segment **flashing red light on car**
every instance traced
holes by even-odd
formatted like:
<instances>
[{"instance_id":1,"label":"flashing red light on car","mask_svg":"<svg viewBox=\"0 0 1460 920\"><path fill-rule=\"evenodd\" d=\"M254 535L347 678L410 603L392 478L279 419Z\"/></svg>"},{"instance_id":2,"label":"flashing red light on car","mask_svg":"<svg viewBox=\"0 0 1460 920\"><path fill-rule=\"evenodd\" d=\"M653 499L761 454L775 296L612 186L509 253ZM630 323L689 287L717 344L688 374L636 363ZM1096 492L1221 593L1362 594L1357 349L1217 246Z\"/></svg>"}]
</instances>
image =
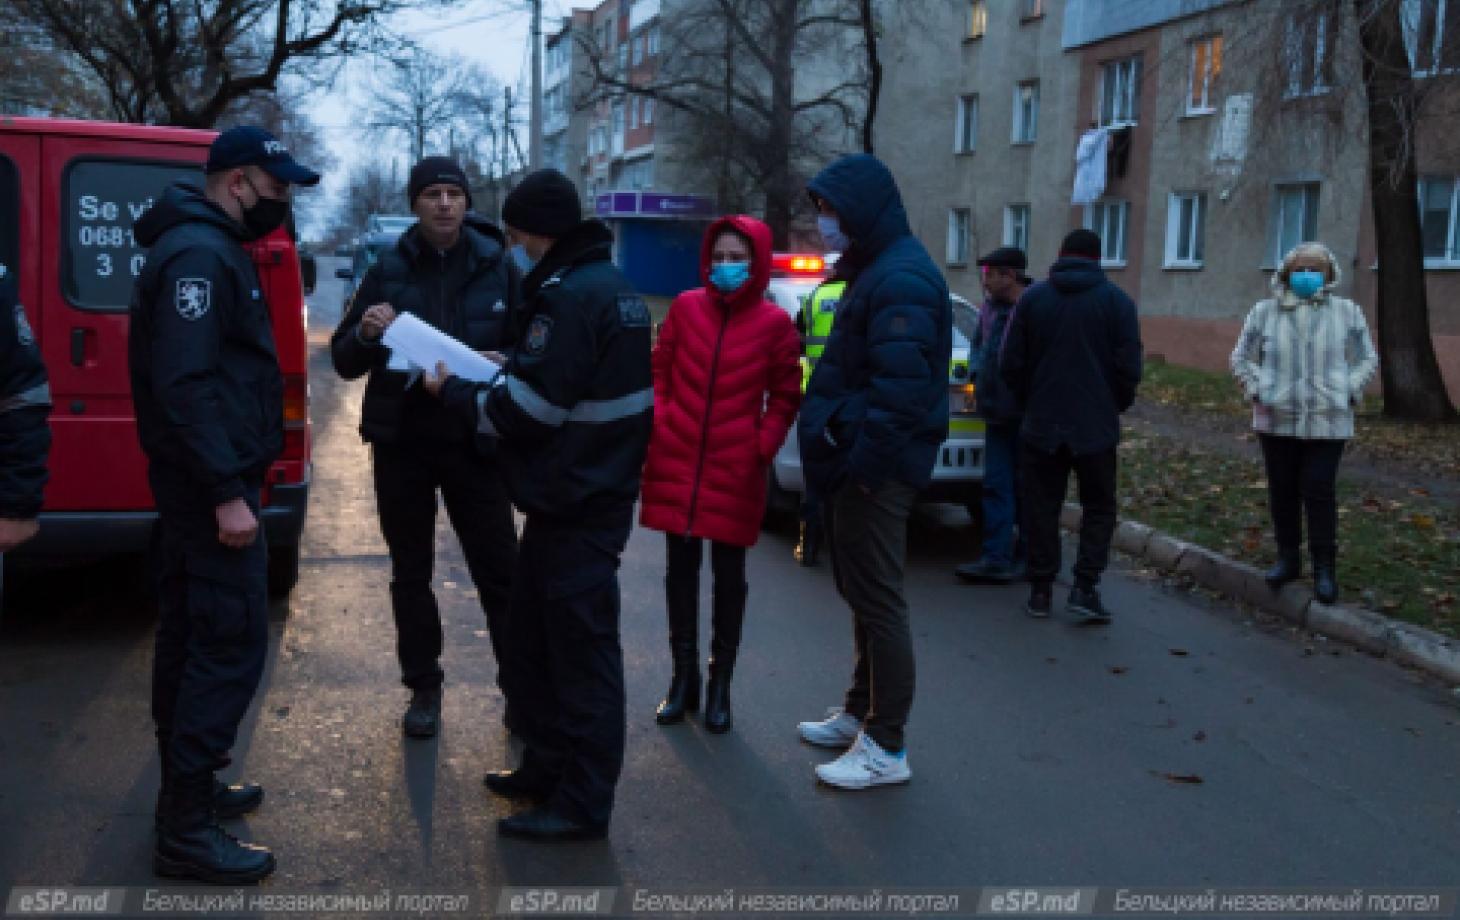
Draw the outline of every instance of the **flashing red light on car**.
<instances>
[{"instance_id":1,"label":"flashing red light on car","mask_svg":"<svg viewBox=\"0 0 1460 920\"><path fill-rule=\"evenodd\" d=\"M820 275L825 273L826 267L825 259L819 255L808 255L785 253L774 253L772 267L773 272L798 275Z\"/></svg>"}]
</instances>

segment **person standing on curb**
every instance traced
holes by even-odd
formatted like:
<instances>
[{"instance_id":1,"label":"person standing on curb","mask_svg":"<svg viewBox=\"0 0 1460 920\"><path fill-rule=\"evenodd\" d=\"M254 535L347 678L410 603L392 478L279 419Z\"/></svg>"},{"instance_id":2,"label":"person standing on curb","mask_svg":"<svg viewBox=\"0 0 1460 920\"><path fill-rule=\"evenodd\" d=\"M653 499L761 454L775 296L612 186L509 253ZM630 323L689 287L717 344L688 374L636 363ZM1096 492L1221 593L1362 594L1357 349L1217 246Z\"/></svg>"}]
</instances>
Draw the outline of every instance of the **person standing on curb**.
<instances>
[{"instance_id":1,"label":"person standing on curb","mask_svg":"<svg viewBox=\"0 0 1460 920\"><path fill-rule=\"evenodd\" d=\"M159 875L228 885L257 881L274 872L275 858L267 848L239 841L216 824L219 817L236 817L259 806L264 790L256 785L224 786L214 772L230 763L229 753L263 673L268 646L267 547L259 516L264 475L283 448L283 386L268 309L253 259L243 245L275 232L289 216L291 185L317 185L320 175L298 164L276 138L260 128L241 125L218 134L209 149L204 188L173 184L135 224L136 239L147 248L146 264L133 289L130 308L129 365L132 399L160 527L159 617L154 665L152 710L162 765L153 867Z\"/></svg>"},{"instance_id":2,"label":"person standing on curb","mask_svg":"<svg viewBox=\"0 0 1460 920\"><path fill-rule=\"evenodd\" d=\"M1258 302L1250 312L1231 358L1231 368L1253 408L1253 427L1258 435L1264 458L1278 558L1264 578L1274 591L1301 576L1302 515L1306 511L1315 598L1326 605L1338 599L1336 474L1347 440L1354 436L1354 411L1379 364L1363 311L1357 304L1334 293L1342 276L1336 259L1327 245L1305 241L1290 251L1271 281L1273 297Z\"/></svg>"},{"instance_id":3,"label":"person standing on curb","mask_svg":"<svg viewBox=\"0 0 1460 920\"><path fill-rule=\"evenodd\" d=\"M1052 605L1052 586L1061 564L1059 520L1071 471L1076 477L1083 514L1068 610L1086 624L1107 625L1112 619L1096 588L1106 566L1117 519L1117 447L1120 436L1120 415L1133 404L1142 373L1142 346L1135 304L1100 268L1101 240L1093 231L1079 228L1066 236L1048 279L1029 288L1014 309L1000 359L1003 376L1023 410L1020 455L1025 491L1030 593L1025 612L1034 617L1049 617Z\"/></svg>"},{"instance_id":4,"label":"person standing on curb","mask_svg":"<svg viewBox=\"0 0 1460 920\"><path fill-rule=\"evenodd\" d=\"M606 836L624 756L625 694L617 571L630 531L652 424L654 394L650 358L650 309L612 262L613 237L602 221L583 219L577 190L563 173L548 168L527 175L507 197L502 214L509 235L532 267L524 280L527 329L494 383L473 383L451 375L443 364L423 382L449 409L470 422L479 437L497 441L499 462L514 503L526 516L512 590L508 659L501 676L519 714L524 753L518 769L487 774L483 782L496 795L533 800L537 806L498 821L499 834L544 841L599 839Z\"/></svg>"},{"instance_id":5,"label":"person standing on curb","mask_svg":"<svg viewBox=\"0 0 1460 920\"><path fill-rule=\"evenodd\" d=\"M982 487L984 545L980 559L957 567L955 574L966 582L1006 584L1020 577L1025 560L1025 543L1018 450L1021 419L1019 403L1001 376L999 358L1014 306L1032 281L1024 274L1028 263L1022 249L1003 246L978 260L987 297L979 312L979 321L971 350L978 363L976 371L976 408L985 422L985 466Z\"/></svg>"},{"instance_id":6,"label":"person standing on curb","mask_svg":"<svg viewBox=\"0 0 1460 920\"><path fill-rule=\"evenodd\" d=\"M43 491L48 478L46 462L52 437L47 422L52 404L46 370L25 312L14 296L15 278L0 263L0 566L5 553L33 537L38 531L37 517L43 503Z\"/></svg>"},{"instance_id":7,"label":"person standing on curb","mask_svg":"<svg viewBox=\"0 0 1460 920\"><path fill-rule=\"evenodd\" d=\"M713 578L709 681L705 691L704 727L712 733L728 732L732 724L729 690L739 648L749 588L745 572L746 550L758 540L766 502L767 470L792 425L800 399L799 342L792 321L782 309L764 298L771 271L772 233L767 225L744 214L715 220L706 231L701 252L702 287L681 293L670 307L653 352L655 395L654 430L644 470L640 523L665 534L667 551L665 585L673 674L671 685L655 713L658 724L674 724L699 708L701 687L698 663L699 577L705 542L709 542Z\"/></svg>"},{"instance_id":8,"label":"person standing on curb","mask_svg":"<svg viewBox=\"0 0 1460 920\"><path fill-rule=\"evenodd\" d=\"M807 189L822 218L852 242L838 261L837 272L848 283L826 350L813 373L798 421L798 438L808 488L822 497L836 585L853 614L855 661L852 683L842 708L832 709L824 720L799 723L798 732L808 743L846 749L841 758L815 768L820 782L852 790L909 780L905 730L915 691L915 660L909 613L903 590L908 518L918 492L930 482L937 451L948 435L948 372L952 346L951 302L945 279L912 231L894 178L883 162L865 153L838 159L814 178Z\"/></svg>"},{"instance_id":9,"label":"person standing on curb","mask_svg":"<svg viewBox=\"0 0 1460 920\"><path fill-rule=\"evenodd\" d=\"M513 511L494 458L474 445L472 429L417 385L406 372L387 367L390 351L380 340L398 313L409 313L480 352L499 352L511 345L520 308L520 280L499 230L483 221L465 222L471 199L466 173L449 157L425 157L411 169L407 195L418 220L366 273L330 342L334 369L347 381L368 374L361 415L360 436L371 445L372 471L380 524L390 552L392 571L390 593L402 683L413 692L401 726L406 737L431 738L439 731L444 673L440 664L444 630L432 586L438 490L460 544L483 610L498 669L504 667L506 620L517 541ZM510 697L506 702L505 724L512 730L515 713Z\"/></svg>"}]
</instances>

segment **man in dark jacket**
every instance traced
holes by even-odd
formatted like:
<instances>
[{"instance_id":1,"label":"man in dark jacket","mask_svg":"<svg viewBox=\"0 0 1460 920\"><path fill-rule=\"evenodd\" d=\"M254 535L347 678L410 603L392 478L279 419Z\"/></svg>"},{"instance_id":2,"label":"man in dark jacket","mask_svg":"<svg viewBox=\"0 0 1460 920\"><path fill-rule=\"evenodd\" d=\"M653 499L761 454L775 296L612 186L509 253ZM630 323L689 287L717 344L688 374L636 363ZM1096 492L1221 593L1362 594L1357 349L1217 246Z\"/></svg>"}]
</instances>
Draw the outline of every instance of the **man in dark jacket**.
<instances>
[{"instance_id":1,"label":"man in dark jacket","mask_svg":"<svg viewBox=\"0 0 1460 920\"><path fill-rule=\"evenodd\" d=\"M320 176L296 163L281 143L260 128L238 127L219 134L209 151L205 189L172 185L135 225L136 238L148 249L146 265L134 288L130 311L129 358L132 393L141 445L149 460L149 479L160 517L159 619L153 681L153 712L162 764L154 869L161 875L229 885L257 880L274 871L274 856L265 848L239 842L216 825L215 817L237 816L258 806L264 791L258 786L222 786L213 772L229 763L229 750L262 675L268 645L267 550L258 518L264 474L282 449L282 382L266 303L252 258L244 246L282 226L288 215L291 184L316 184Z\"/></svg>"},{"instance_id":2,"label":"man in dark jacket","mask_svg":"<svg viewBox=\"0 0 1460 920\"><path fill-rule=\"evenodd\" d=\"M625 691L619 632L620 596L616 573L630 530L651 428L653 399L649 309L611 262L612 235L600 221L582 219L578 194L569 180L554 169L529 174L506 198L503 221L531 267L523 283L528 315L526 331L494 384L471 384L442 367L426 384L483 437L497 442L502 473L514 502L526 516L512 595L508 660L501 677L520 712L524 754L518 770L487 774L486 786L497 795L534 799L541 805L498 822L501 834L545 840L597 838L605 836L624 755Z\"/></svg>"},{"instance_id":3,"label":"man in dark jacket","mask_svg":"<svg viewBox=\"0 0 1460 920\"><path fill-rule=\"evenodd\" d=\"M830 242L850 242L836 268L848 283L827 346L812 375L798 421L798 435L808 491L823 498L835 583L854 614L855 671L844 705L822 722L801 722L799 732L809 743L848 748L842 758L816 768L820 781L848 789L908 781L904 728L913 700L915 673L909 614L902 590L908 517L918 492L929 484L937 450L948 433L948 372L951 353L951 300L942 275L911 231L893 176L877 158L860 153L835 161L807 186L820 214L821 235Z\"/></svg>"},{"instance_id":4,"label":"man in dark jacket","mask_svg":"<svg viewBox=\"0 0 1460 920\"><path fill-rule=\"evenodd\" d=\"M22 307L14 297L14 277L0 263L0 555L33 537L38 529L37 521L48 476L46 464L51 438L47 422L51 405L47 374L35 339Z\"/></svg>"},{"instance_id":5,"label":"man in dark jacket","mask_svg":"<svg viewBox=\"0 0 1460 920\"><path fill-rule=\"evenodd\" d=\"M1076 475L1083 516L1069 609L1086 623L1105 624L1111 619L1095 588L1106 565L1116 520L1117 445L1120 433L1120 415L1133 403L1142 372L1142 346L1135 304L1100 269L1101 241L1092 231L1080 229L1067 234L1048 280L1032 286L1017 303L1000 360L1003 374L1025 411L1021 429L1021 459L1025 485L1031 591L1026 611L1037 618L1049 616L1053 581L1060 568L1059 518L1071 469Z\"/></svg>"},{"instance_id":6,"label":"man in dark jacket","mask_svg":"<svg viewBox=\"0 0 1460 920\"><path fill-rule=\"evenodd\" d=\"M444 674L439 663L443 642L442 622L432 587L438 489L461 546L487 620L494 653L501 668L504 656L503 640L517 540L510 502L494 459L475 450L472 431L402 371L387 368L390 351L380 342L385 329L398 313L407 312L480 352L500 352L509 346L520 307L520 283L499 230L484 222L464 223L471 200L465 173L450 158L426 157L412 169L407 193L418 222L368 270L330 342L335 369L347 380L369 374L362 411L361 435L370 445L379 520L392 559L391 597L403 683L413 692L402 726L409 737L432 737L438 732ZM514 728L515 713L508 699L507 725Z\"/></svg>"},{"instance_id":7,"label":"man in dark jacket","mask_svg":"<svg viewBox=\"0 0 1460 920\"><path fill-rule=\"evenodd\" d=\"M977 411L985 422L984 476L982 487L984 553L978 561L958 566L954 573L968 582L1007 583L1018 577L1017 563L1022 563L1024 537L1021 519L1021 486L1018 461L1019 429L1022 420L1017 400L1002 378L998 360L1014 306L1031 281L1025 274L1027 263L1024 252L1016 247L1002 247L978 260L987 297L980 310L978 325L971 347L975 370Z\"/></svg>"}]
</instances>

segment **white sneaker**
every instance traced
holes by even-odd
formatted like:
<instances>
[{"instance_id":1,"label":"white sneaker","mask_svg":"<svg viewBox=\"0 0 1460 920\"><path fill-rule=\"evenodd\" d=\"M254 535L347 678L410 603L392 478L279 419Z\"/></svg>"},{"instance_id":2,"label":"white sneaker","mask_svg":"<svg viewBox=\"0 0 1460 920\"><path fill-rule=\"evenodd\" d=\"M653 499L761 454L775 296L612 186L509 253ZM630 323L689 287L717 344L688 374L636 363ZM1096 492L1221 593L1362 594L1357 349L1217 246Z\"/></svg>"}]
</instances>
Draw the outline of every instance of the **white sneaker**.
<instances>
[{"instance_id":1,"label":"white sneaker","mask_svg":"<svg viewBox=\"0 0 1460 920\"><path fill-rule=\"evenodd\" d=\"M845 749L855 741L861 729L861 721L838 707L827 709L827 718L821 721L805 721L798 723L798 731L802 738L813 745Z\"/></svg>"},{"instance_id":2,"label":"white sneaker","mask_svg":"<svg viewBox=\"0 0 1460 920\"><path fill-rule=\"evenodd\" d=\"M816 773L820 781L829 785L847 789L863 789L876 785L906 783L911 777L905 752L895 755L887 753L877 743L864 733L859 733L850 749L835 761L816 767Z\"/></svg>"}]
</instances>

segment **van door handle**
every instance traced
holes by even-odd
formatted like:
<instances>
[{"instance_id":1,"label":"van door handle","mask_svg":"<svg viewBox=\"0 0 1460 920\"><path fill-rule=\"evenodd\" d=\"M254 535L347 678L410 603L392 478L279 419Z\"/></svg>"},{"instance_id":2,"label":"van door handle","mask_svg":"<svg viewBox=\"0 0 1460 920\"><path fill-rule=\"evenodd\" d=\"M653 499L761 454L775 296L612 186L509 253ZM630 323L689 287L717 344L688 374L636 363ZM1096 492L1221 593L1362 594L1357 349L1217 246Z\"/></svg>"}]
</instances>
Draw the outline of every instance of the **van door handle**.
<instances>
[{"instance_id":1,"label":"van door handle","mask_svg":"<svg viewBox=\"0 0 1460 920\"><path fill-rule=\"evenodd\" d=\"M85 361L85 351L87 330L83 328L73 328L71 335L70 350L71 363L77 367L83 366Z\"/></svg>"}]
</instances>

